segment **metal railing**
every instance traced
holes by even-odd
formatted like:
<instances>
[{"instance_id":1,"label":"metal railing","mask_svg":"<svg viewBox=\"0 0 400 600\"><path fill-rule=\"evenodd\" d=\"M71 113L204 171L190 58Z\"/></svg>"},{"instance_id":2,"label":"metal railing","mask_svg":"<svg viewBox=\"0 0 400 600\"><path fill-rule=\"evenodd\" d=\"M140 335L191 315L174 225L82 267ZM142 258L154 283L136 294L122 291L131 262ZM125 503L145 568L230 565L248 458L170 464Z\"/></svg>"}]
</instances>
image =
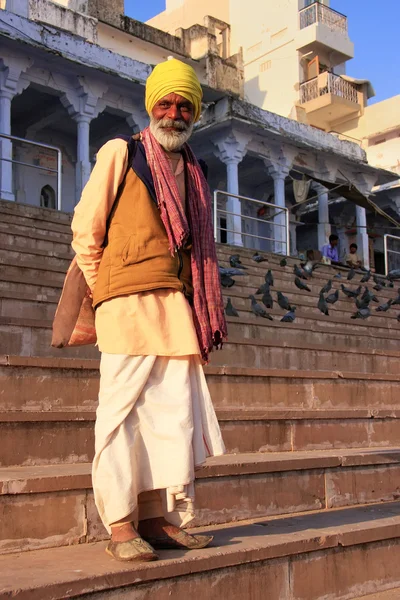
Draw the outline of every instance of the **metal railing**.
<instances>
[{"instance_id":1,"label":"metal railing","mask_svg":"<svg viewBox=\"0 0 400 600\"><path fill-rule=\"evenodd\" d=\"M300 87L300 102L303 104L309 101L313 100L326 94L331 94L345 99L354 103L358 103L358 91L356 85L333 73L324 72L312 79L301 84Z\"/></svg>"},{"instance_id":2,"label":"metal railing","mask_svg":"<svg viewBox=\"0 0 400 600\"><path fill-rule=\"evenodd\" d=\"M347 17L325 5L315 1L314 3L304 8L299 12L300 20L300 29L303 29L309 26L317 23L321 23L333 30L343 32L347 37L348 30Z\"/></svg>"},{"instance_id":3,"label":"metal railing","mask_svg":"<svg viewBox=\"0 0 400 600\"><path fill-rule=\"evenodd\" d=\"M283 247L286 255L290 254L289 210L285 207L280 207L275 204L219 190L215 190L213 200L213 215L214 237L217 242L220 241L220 233L225 231L227 238L227 243L231 245L236 245L255 249L266 250L256 244L250 245L246 244L248 238L252 241L260 240L272 242L276 253L283 253ZM259 217L243 214L241 207L241 201L256 205L260 208L272 209L274 212L264 219ZM273 237L264 236L257 233L250 233L243 230L242 223L248 221L253 224L260 223L270 225L273 232ZM240 205L240 212L228 210L228 206L229 199L235 199L239 201ZM218 207L218 196L223 196L226 200L226 205L224 209ZM225 228L220 225L220 220L221 216L226 217L227 223ZM280 217L283 222L277 222L276 217Z\"/></svg>"},{"instance_id":4,"label":"metal railing","mask_svg":"<svg viewBox=\"0 0 400 600\"><path fill-rule=\"evenodd\" d=\"M57 153L57 167L56 169L46 166L42 166L13 159L14 158L6 158L0 155L0 161L8 163L22 166L48 172L55 173L57 178L57 210L61 210L62 182L62 151L57 147L23 138L2 133L0 133L0 138L7 139L11 141L19 142L33 146L54 151Z\"/></svg>"},{"instance_id":5,"label":"metal railing","mask_svg":"<svg viewBox=\"0 0 400 600\"><path fill-rule=\"evenodd\" d=\"M390 270L389 259L389 254L391 254L399 256L398 262L395 266L395 268L398 268L397 264L400 264L400 251L395 250L391 249L388 248L388 238L396 240L399 244L399 248L400 246L400 237L389 234L384 234L384 251L385 271L385 275L387 275L391 269Z\"/></svg>"}]
</instances>

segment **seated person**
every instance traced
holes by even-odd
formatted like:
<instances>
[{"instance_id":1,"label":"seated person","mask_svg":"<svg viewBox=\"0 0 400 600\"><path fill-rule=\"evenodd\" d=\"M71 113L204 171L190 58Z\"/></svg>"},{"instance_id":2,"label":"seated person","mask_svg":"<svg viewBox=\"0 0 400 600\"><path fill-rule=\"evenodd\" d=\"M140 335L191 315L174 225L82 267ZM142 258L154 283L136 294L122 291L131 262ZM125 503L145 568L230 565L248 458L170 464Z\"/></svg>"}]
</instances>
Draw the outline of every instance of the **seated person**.
<instances>
[{"instance_id":1,"label":"seated person","mask_svg":"<svg viewBox=\"0 0 400 600\"><path fill-rule=\"evenodd\" d=\"M353 243L350 246L350 253L346 255L345 260L346 265L355 268L360 268L362 265L362 261L357 252L358 247L357 244Z\"/></svg>"},{"instance_id":2,"label":"seated person","mask_svg":"<svg viewBox=\"0 0 400 600\"><path fill-rule=\"evenodd\" d=\"M332 234L329 238L329 244L324 245L322 248L322 256L326 258L332 264L339 264L338 243L339 239L336 234Z\"/></svg>"}]
</instances>

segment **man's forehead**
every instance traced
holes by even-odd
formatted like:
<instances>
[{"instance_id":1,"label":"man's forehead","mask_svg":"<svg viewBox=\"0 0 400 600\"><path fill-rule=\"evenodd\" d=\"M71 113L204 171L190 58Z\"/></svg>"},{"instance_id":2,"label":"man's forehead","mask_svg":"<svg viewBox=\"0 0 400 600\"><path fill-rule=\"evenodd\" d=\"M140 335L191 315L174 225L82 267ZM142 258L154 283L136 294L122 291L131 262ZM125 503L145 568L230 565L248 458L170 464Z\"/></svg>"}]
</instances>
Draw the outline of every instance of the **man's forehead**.
<instances>
[{"instance_id":1,"label":"man's forehead","mask_svg":"<svg viewBox=\"0 0 400 600\"><path fill-rule=\"evenodd\" d=\"M165 101L171 102L179 104L184 103L190 104L192 107L192 103L186 98L174 92L171 92L159 100L157 104L161 103Z\"/></svg>"}]
</instances>

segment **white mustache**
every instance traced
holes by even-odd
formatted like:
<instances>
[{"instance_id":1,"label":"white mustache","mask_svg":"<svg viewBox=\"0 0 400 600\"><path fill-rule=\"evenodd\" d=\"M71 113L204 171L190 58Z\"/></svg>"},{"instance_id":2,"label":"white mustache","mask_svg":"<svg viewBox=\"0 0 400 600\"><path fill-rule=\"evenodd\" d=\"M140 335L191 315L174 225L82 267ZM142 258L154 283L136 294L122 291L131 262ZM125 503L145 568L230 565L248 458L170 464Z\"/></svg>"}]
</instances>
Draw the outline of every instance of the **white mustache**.
<instances>
[{"instance_id":1,"label":"white mustache","mask_svg":"<svg viewBox=\"0 0 400 600\"><path fill-rule=\"evenodd\" d=\"M187 131L188 127L188 126L184 121L180 120L175 120L168 118L164 118L160 120L159 120L157 124L159 128L173 128L179 131Z\"/></svg>"}]
</instances>

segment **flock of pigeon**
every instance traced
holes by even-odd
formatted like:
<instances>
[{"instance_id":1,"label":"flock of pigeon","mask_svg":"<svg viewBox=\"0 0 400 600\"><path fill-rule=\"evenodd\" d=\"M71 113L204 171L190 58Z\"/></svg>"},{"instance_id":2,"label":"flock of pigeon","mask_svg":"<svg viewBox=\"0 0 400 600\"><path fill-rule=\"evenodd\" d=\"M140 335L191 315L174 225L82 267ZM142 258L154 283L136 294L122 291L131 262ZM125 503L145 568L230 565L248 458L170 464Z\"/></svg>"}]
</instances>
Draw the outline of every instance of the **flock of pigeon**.
<instances>
[{"instance_id":1,"label":"flock of pigeon","mask_svg":"<svg viewBox=\"0 0 400 600\"><path fill-rule=\"evenodd\" d=\"M362 284L366 284L372 279L375 284L373 290L378 292L387 287L394 288L394 280L400 279L400 270L391 271L386 279L372 274L370 270L365 270L357 289L350 289L342 283L340 287L346 297L354 300L356 311L350 318L355 319L368 319L372 314L370 306L371 302L379 303L377 296L365 285L362 293L363 288ZM270 268L265 275L265 282L250 296L252 312L258 317L274 320L272 316L265 309L272 309L274 302L271 292L271 287L274 287L274 277ZM243 276L247 268L241 263L240 256L236 254L229 257L230 268L220 267L221 286L228 288L235 284L234 276ZM331 278L321 289L317 305L318 310L325 315L329 316L329 305L333 305L338 301L340 292L337 288L334 292ZM295 263L293 272L295 277L293 282L300 291L312 292L306 281L312 278L313 272L319 265L300 267ZM281 308L287 311L281 320L283 322L294 323L296 316L296 306L291 305L289 298L277 290L276 295L276 301ZM379 305L375 310L379 312L385 312L395 305L400 305L400 287L397 297ZM228 298L225 310L227 316L239 317L239 313L232 303L231 298ZM269 260L256 252L252 258L257 264ZM347 280L352 281L356 275L356 271L352 267L347 274ZM287 261L284 257L280 262L281 267L287 267ZM256 295L262 295L261 300L263 306L255 299ZM342 272L335 275L335 279L342 279ZM400 323L400 313L396 318Z\"/></svg>"}]
</instances>

